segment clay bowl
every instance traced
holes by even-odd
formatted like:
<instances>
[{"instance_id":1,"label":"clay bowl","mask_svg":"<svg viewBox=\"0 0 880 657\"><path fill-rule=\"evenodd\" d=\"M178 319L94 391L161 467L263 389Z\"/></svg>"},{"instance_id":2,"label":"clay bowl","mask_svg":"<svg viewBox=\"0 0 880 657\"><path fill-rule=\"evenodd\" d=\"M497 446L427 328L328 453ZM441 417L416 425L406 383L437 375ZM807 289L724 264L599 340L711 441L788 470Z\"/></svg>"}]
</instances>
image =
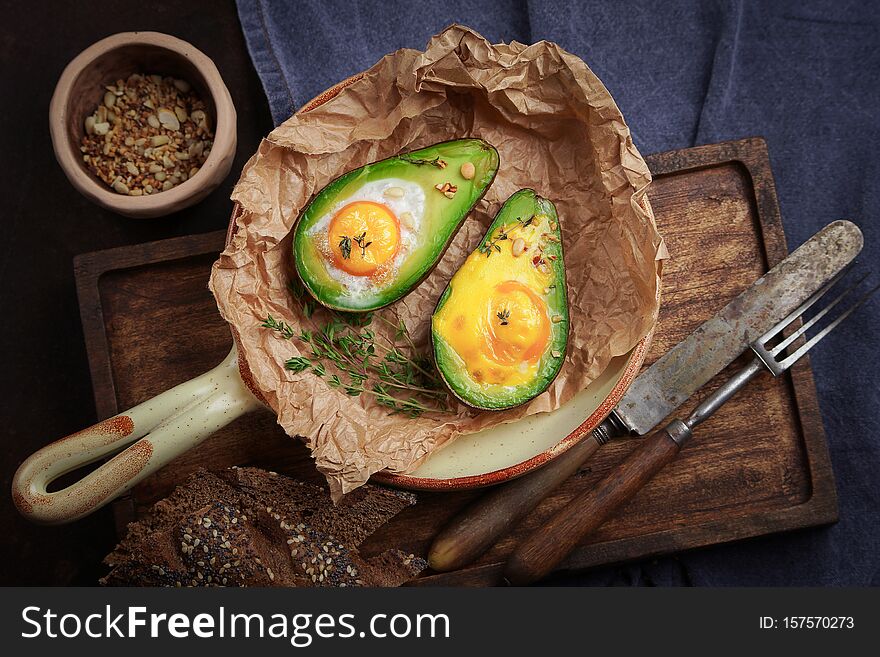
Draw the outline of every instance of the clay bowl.
<instances>
[{"instance_id":1,"label":"clay bowl","mask_svg":"<svg viewBox=\"0 0 880 657\"><path fill-rule=\"evenodd\" d=\"M56 157L68 179L79 192L98 205L122 215L139 218L157 217L181 210L202 200L226 178L232 166L236 147L236 113L230 94L213 62L203 53L187 42L168 35L152 32L126 32L108 37L90 46L68 64L57 83L50 105L49 117L51 138ZM84 132L84 119L93 112L103 98L105 85L127 77L133 73L157 74L187 80L205 103L215 134L213 147L205 163L193 177L167 191L139 197L122 195L115 192L86 167L79 149Z\"/></svg>"}]
</instances>

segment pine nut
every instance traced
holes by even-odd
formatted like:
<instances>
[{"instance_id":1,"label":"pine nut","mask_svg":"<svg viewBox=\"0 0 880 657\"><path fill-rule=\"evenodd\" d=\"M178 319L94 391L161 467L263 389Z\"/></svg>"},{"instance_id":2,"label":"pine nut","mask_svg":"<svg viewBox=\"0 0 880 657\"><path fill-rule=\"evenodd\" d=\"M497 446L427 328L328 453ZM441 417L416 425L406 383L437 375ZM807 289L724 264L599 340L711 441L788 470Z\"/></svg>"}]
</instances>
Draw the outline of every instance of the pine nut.
<instances>
[{"instance_id":1,"label":"pine nut","mask_svg":"<svg viewBox=\"0 0 880 657\"><path fill-rule=\"evenodd\" d=\"M409 211L405 211L399 215L399 219L402 225L408 229L412 231L415 227L415 223L413 214Z\"/></svg>"}]
</instances>

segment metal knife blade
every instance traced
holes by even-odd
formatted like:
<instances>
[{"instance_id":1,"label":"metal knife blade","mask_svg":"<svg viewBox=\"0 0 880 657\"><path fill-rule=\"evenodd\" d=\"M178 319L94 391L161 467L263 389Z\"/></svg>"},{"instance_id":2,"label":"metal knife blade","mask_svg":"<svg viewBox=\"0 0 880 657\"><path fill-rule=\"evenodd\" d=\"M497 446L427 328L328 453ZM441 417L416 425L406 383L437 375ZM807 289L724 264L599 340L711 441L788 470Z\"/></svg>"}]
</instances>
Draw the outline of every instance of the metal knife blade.
<instances>
[{"instance_id":1,"label":"metal knife blade","mask_svg":"<svg viewBox=\"0 0 880 657\"><path fill-rule=\"evenodd\" d=\"M863 248L863 236L858 227L849 221L839 220L826 226L728 304L719 312L663 356L637 378L614 410L611 424L618 430L613 433L627 432L637 435L644 435L741 354L751 342L764 333L845 268ZM602 443L611 436L597 436Z\"/></svg>"}]
</instances>

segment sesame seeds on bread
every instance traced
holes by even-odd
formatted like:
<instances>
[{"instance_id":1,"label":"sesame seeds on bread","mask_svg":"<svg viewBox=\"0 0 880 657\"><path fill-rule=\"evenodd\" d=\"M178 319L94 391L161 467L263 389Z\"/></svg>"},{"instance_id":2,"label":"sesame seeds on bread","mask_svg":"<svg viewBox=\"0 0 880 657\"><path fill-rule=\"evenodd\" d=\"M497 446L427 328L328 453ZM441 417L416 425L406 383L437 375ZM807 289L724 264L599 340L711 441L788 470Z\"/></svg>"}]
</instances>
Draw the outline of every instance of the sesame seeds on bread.
<instances>
[{"instance_id":1,"label":"sesame seeds on bread","mask_svg":"<svg viewBox=\"0 0 880 657\"><path fill-rule=\"evenodd\" d=\"M354 491L335 507L324 488L255 468L234 468L216 473L198 471L168 497L156 503L144 517L129 525L127 535L103 561L112 569L100 582L107 586L397 586L419 574L426 566L424 560L393 549L364 560L356 549L372 533L405 508L415 503L414 494L367 485Z\"/></svg>"}]
</instances>

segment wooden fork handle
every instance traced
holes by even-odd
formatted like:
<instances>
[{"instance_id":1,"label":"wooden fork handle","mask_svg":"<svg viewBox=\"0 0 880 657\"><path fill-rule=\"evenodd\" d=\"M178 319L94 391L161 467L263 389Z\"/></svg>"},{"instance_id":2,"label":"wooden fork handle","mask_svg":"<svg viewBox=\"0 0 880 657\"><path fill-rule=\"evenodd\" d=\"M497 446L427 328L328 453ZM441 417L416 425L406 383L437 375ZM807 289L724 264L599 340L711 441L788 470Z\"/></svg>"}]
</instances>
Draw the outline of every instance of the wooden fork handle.
<instances>
[{"instance_id":1,"label":"wooden fork handle","mask_svg":"<svg viewBox=\"0 0 880 657\"><path fill-rule=\"evenodd\" d=\"M626 459L595 486L578 495L552 517L545 526L529 535L514 551L509 558L504 571L504 578L510 585L525 585L541 579L547 575L577 546L580 541L592 532L633 496L666 464L678 454L681 445L690 435L690 429L681 421L675 420L670 425L646 438Z\"/></svg>"},{"instance_id":2,"label":"wooden fork handle","mask_svg":"<svg viewBox=\"0 0 880 657\"><path fill-rule=\"evenodd\" d=\"M510 482L494 487L452 518L435 538L428 554L428 563L432 569L442 572L456 570L472 562L493 545L524 516L538 505L549 493L574 474L584 462L592 456L601 445L592 433L549 463Z\"/></svg>"}]
</instances>

